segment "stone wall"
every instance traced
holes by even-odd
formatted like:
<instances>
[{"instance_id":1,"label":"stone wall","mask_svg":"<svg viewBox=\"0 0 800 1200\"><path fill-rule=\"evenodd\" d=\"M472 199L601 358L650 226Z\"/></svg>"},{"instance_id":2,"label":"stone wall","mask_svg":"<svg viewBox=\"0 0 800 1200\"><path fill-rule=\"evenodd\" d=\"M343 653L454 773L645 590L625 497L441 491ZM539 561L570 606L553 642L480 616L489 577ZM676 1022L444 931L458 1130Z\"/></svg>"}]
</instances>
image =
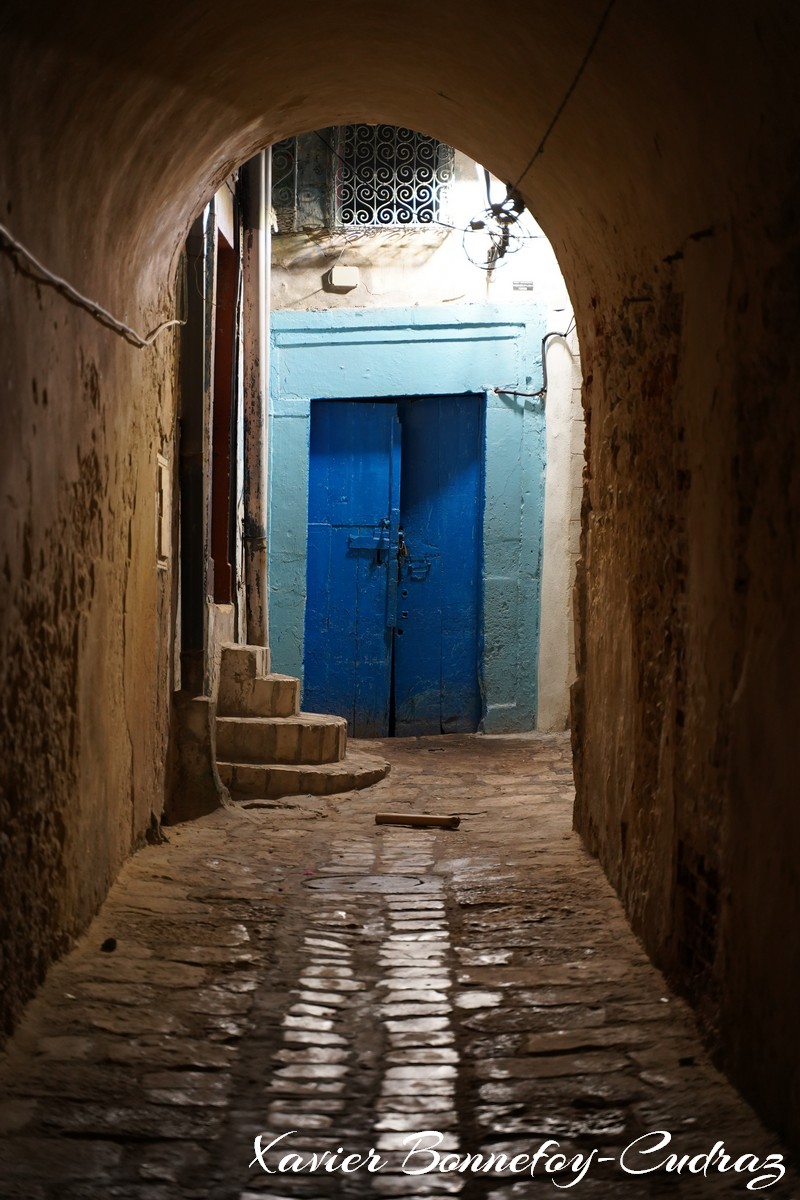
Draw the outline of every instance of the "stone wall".
<instances>
[{"instance_id":1,"label":"stone wall","mask_svg":"<svg viewBox=\"0 0 800 1200\"><path fill-rule=\"evenodd\" d=\"M797 920L800 909L798 777L796 673L800 643L796 622L799 413L782 399L798 383L790 348L796 303L797 229L766 202L754 227L788 234L788 255L770 237L758 256L740 244L737 218L686 247L683 258L638 284L651 298L641 303L619 298L585 343L585 402L590 413L578 609L578 680L572 692L578 792L575 823L622 897L637 933L674 985L696 1005L701 1028L718 1060L773 1125L791 1140L798 1137L798 1101L793 1082L800 1041L790 999L800 975Z\"/></svg>"},{"instance_id":2,"label":"stone wall","mask_svg":"<svg viewBox=\"0 0 800 1200\"><path fill-rule=\"evenodd\" d=\"M173 454L172 335L159 350L141 351L128 346L52 292L37 289L3 258L0 262L0 321L4 331L0 369L5 384L0 470L4 490L0 675L0 908L2 1023L7 1030L49 963L92 917L122 862L158 820L163 806L167 719L172 574L156 566L156 454Z\"/></svg>"},{"instance_id":3,"label":"stone wall","mask_svg":"<svg viewBox=\"0 0 800 1200\"><path fill-rule=\"evenodd\" d=\"M51 963L88 924L126 856L156 830L164 805L176 584L172 568L158 569L156 536L157 454L167 457L174 482L176 329L166 330L149 349L137 349L53 289L32 279L25 259L0 252L0 429L0 975L0 1035L9 1030ZM121 72L122 92L112 101L114 71L105 77L89 28L63 21L55 6L46 18L51 44L40 43L23 10L11 5L0 31L5 68L0 95L0 221L52 272L137 330L147 333L175 313L178 255L201 193L163 173L182 136L168 119L157 136L151 116L171 89L161 79ZM216 124L210 104L204 109L209 138ZM88 8L82 16L91 24L98 16Z\"/></svg>"}]
</instances>

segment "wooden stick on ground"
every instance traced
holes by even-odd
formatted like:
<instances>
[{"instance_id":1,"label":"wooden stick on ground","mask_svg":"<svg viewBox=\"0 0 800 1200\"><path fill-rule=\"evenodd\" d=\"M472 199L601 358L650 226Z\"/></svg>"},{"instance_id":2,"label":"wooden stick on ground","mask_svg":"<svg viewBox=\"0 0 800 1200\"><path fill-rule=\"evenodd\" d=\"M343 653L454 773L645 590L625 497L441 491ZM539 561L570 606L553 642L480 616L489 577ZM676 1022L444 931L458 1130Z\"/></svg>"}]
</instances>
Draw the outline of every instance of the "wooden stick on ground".
<instances>
[{"instance_id":1,"label":"wooden stick on ground","mask_svg":"<svg viewBox=\"0 0 800 1200\"><path fill-rule=\"evenodd\" d=\"M375 824L405 825L415 827L432 827L448 829L457 829L460 824L460 817L453 815L446 815L403 813L377 813L375 817Z\"/></svg>"}]
</instances>

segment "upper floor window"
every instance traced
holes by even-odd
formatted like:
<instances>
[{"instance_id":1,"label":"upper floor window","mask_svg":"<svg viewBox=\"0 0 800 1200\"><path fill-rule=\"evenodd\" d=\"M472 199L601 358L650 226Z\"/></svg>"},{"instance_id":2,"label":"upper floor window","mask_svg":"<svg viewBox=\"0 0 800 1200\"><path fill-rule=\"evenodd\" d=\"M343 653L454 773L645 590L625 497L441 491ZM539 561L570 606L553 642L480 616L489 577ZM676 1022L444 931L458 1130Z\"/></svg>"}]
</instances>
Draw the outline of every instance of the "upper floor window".
<instances>
[{"instance_id":1,"label":"upper floor window","mask_svg":"<svg viewBox=\"0 0 800 1200\"><path fill-rule=\"evenodd\" d=\"M327 129L277 143L272 150L273 176L272 199L280 233L314 229L419 228L443 220L454 169L454 149L427 135L405 128L386 125L357 124Z\"/></svg>"},{"instance_id":2,"label":"upper floor window","mask_svg":"<svg viewBox=\"0 0 800 1200\"><path fill-rule=\"evenodd\" d=\"M338 132L335 184L335 226L340 228L358 226L419 226L435 223L440 217L453 175L454 152L451 148L424 134L395 126L359 124L341 127Z\"/></svg>"}]
</instances>

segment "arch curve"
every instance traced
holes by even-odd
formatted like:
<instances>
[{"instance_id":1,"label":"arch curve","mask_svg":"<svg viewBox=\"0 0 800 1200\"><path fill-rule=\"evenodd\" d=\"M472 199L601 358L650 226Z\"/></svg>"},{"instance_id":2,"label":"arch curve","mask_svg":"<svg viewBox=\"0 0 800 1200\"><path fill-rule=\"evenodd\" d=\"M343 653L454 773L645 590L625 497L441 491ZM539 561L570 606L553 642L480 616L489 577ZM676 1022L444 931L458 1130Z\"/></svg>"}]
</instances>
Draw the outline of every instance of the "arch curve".
<instances>
[{"instance_id":1,"label":"arch curve","mask_svg":"<svg viewBox=\"0 0 800 1200\"><path fill-rule=\"evenodd\" d=\"M697 1005L727 1067L774 1125L800 1138L792 1069L800 1054L794 995L800 949L785 920L800 909L800 810L796 804L799 646L796 622L800 420L796 282L800 269L800 205L797 197L798 17L786 0L714 0L656 5L617 0L591 61L521 192L553 243L576 307L589 419L574 725L578 785L577 824L610 876L650 952ZM240 0L221 6L143 1L134 9L93 0L79 6L11 0L0 22L4 72L0 102L0 213L13 232L55 271L133 324L167 308L175 257L195 213L236 164L282 135L365 119L407 124L455 144L502 178L517 180L566 93L603 10L602 0L577 0L566 8L539 0L498 14L475 0L406 1L402 8L355 0L291 6ZM139 353L19 275L4 254L0 266L4 435L0 468L7 503L2 524L2 813L7 837L0 911L20 914L4 928L8 1027L68 938L83 929L118 867L163 802L170 695L170 594L152 564L153 465L175 436L174 345Z\"/></svg>"}]
</instances>

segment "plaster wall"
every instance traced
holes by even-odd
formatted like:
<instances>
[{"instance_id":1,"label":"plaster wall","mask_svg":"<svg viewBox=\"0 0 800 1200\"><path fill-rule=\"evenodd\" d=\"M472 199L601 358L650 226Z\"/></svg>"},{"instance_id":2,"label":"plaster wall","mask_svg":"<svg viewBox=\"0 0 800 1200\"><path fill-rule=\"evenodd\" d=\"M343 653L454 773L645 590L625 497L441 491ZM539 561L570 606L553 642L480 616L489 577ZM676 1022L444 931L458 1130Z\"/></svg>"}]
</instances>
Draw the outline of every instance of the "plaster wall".
<instances>
[{"instance_id":1,"label":"plaster wall","mask_svg":"<svg viewBox=\"0 0 800 1200\"><path fill-rule=\"evenodd\" d=\"M483 643L481 681L484 709L483 726L488 733L528 730L535 726L545 463L544 411L541 400L492 392L495 385L535 392L542 382L535 357L544 331L544 310L536 306L497 305L394 309L362 309L274 314L272 332L272 412L270 436L270 626L273 669L303 678L309 451L311 400L474 393L486 395L485 512L483 527Z\"/></svg>"},{"instance_id":2,"label":"plaster wall","mask_svg":"<svg viewBox=\"0 0 800 1200\"><path fill-rule=\"evenodd\" d=\"M546 483L545 487L538 682L537 729L557 732L570 726L570 688L575 679L574 590L580 542L580 517L583 486L584 442L584 419L581 401L581 371L577 338L574 331L565 339L554 339L547 344L548 384L546 419ZM548 329L568 329L563 310L552 307L548 321Z\"/></svg>"},{"instance_id":3,"label":"plaster wall","mask_svg":"<svg viewBox=\"0 0 800 1200\"><path fill-rule=\"evenodd\" d=\"M534 1L508 19L489 20L477 0L407 3L401 23L390 9L341 0L335 22L321 3L299 8L235 0L223 10L142 2L135 11L90 0L78 7L8 0L0 25L0 209L4 223L51 268L137 325L150 327L171 308L170 284L190 222L233 168L266 144L295 132L361 119L407 124L455 144L503 178L515 181L553 244L575 305L588 427L574 702L579 828L620 891L645 946L695 1004L721 1063L772 1125L799 1144L797 981L800 976L800 807L797 803L800 641L795 613L800 573L800 363L796 335L800 265L797 135L800 33L796 3L773 0L614 6L575 88L570 91L604 6L579 0L567 8ZM140 356L16 272L3 253L1 609L5 865L2 933L8 1021L72 932L83 926L119 860L145 826L159 779L167 648L153 563L152 475L160 403L170 408L171 359L166 346ZM97 389L85 387L80 363L97 366Z\"/></svg>"},{"instance_id":4,"label":"plaster wall","mask_svg":"<svg viewBox=\"0 0 800 1200\"><path fill-rule=\"evenodd\" d=\"M572 304L551 244L529 212L521 218L518 248L490 272L475 265L465 251L465 228L485 210L488 200L484 169L458 150L442 225L412 229L381 229L304 232L273 237L272 301L276 311L387 309L440 305L465 311L464 305L538 305L544 317L532 351L531 370L541 357L540 337L547 331L567 332L572 324ZM573 588L579 545L583 455L583 413L580 400L580 366L577 334L572 330L567 338L549 342L545 459L547 464L541 570L537 566L539 603L538 654L529 660L523 645L514 650L519 610L515 601L512 619L503 596L509 581L498 563L487 562L486 618L488 658L504 665L496 677L504 681L501 692L488 703L494 714L486 728L500 732L505 710L514 728L531 727L521 723L510 691L518 679L536 671L534 721L539 730L564 730L569 724L569 690L575 674ZM524 442L512 446L494 411L486 428L491 472L507 468L523 487L517 466ZM358 268L358 287L345 294L329 291L324 278L332 265ZM303 448L286 442L293 459L285 469L276 455L272 466L282 480L297 480L299 466L293 455ZM273 634L282 645L284 623L290 619L282 603L276 601ZM506 187L490 176L489 195L495 203L505 200ZM466 247L475 259L484 244L468 233ZM294 619L294 639L302 635L302 623ZM496 452L492 455L492 437L501 437ZM530 701L521 703L519 712L530 712ZM293 655L294 671L303 656ZM302 499L293 485L294 504ZM519 530L531 518L526 512Z\"/></svg>"},{"instance_id":5,"label":"plaster wall","mask_svg":"<svg viewBox=\"0 0 800 1200\"><path fill-rule=\"evenodd\" d=\"M524 213L519 224L515 249L490 272L471 261L487 249L483 236L464 233L472 218L482 218L490 196L494 204L506 198L506 186L490 175L488 196L484 168L458 149L442 222L414 228L353 228L274 235L272 243L272 301L275 311L426 306L437 304L545 304L557 312L566 312L565 329L572 314L566 286L548 238L530 212ZM333 265L358 268L358 287L344 294L329 290L324 277Z\"/></svg>"},{"instance_id":6,"label":"plaster wall","mask_svg":"<svg viewBox=\"0 0 800 1200\"><path fill-rule=\"evenodd\" d=\"M129 347L52 293L35 289L2 258L0 262L0 369L4 382L0 471L4 490L0 678L0 1012L6 1032L50 963L88 923L125 858L157 825L163 805L169 705L172 570L157 567L157 454L173 459L174 415L172 337L148 355ZM105 405L109 379L123 378L120 405Z\"/></svg>"}]
</instances>

